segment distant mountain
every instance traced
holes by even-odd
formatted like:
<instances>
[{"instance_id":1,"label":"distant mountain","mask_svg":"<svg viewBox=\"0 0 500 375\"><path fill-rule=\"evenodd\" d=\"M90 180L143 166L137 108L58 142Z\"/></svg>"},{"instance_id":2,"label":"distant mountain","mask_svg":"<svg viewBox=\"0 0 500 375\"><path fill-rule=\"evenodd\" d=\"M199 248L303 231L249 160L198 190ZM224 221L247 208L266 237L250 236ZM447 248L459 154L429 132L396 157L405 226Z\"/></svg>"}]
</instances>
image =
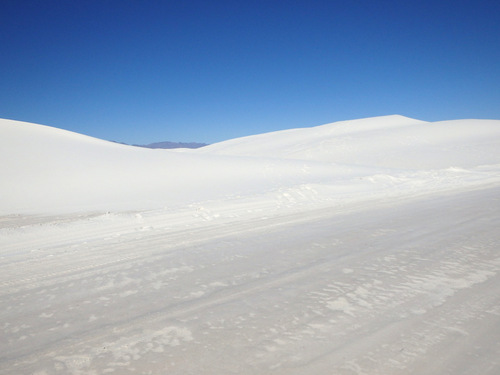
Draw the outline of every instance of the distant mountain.
<instances>
[{"instance_id":1,"label":"distant mountain","mask_svg":"<svg viewBox=\"0 0 500 375\"><path fill-rule=\"evenodd\" d=\"M145 145L133 144L131 146L147 148L154 149L173 149L182 148L195 149L210 145L205 143L189 142L173 142L165 141L163 142L157 142ZM111 142L129 146L131 145L123 142L111 140Z\"/></svg>"},{"instance_id":2,"label":"distant mountain","mask_svg":"<svg viewBox=\"0 0 500 375\"><path fill-rule=\"evenodd\" d=\"M190 142L184 143L186 142L173 142L166 141L162 142L158 142L145 145L140 145L134 144L133 146L149 148L154 149L166 149L187 148L194 149L203 147L209 145L204 143Z\"/></svg>"}]
</instances>

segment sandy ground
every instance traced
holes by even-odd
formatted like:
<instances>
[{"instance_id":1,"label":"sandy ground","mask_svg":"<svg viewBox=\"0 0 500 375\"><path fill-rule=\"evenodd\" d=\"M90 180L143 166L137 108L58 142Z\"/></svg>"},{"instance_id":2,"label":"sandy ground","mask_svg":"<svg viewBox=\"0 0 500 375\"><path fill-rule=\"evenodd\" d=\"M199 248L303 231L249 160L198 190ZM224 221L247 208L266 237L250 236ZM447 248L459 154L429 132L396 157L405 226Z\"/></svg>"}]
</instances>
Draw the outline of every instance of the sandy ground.
<instances>
[{"instance_id":1,"label":"sandy ground","mask_svg":"<svg viewBox=\"0 0 500 375\"><path fill-rule=\"evenodd\" d=\"M500 374L500 187L457 193L430 194L410 199L378 200L277 214L252 206L254 210L228 209L222 213L200 207L180 212L152 211L43 217L14 215L0 217L0 374L381 374Z\"/></svg>"}]
</instances>

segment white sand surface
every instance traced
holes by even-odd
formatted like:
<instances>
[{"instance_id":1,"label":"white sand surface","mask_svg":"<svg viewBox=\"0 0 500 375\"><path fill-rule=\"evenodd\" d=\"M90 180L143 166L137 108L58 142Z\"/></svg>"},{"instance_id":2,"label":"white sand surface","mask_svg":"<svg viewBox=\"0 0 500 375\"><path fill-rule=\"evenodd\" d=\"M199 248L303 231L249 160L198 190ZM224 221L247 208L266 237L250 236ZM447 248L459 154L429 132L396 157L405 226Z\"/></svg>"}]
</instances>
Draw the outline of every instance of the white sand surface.
<instances>
[{"instance_id":1,"label":"white sand surface","mask_svg":"<svg viewBox=\"0 0 500 375\"><path fill-rule=\"evenodd\" d=\"M389 116L244 137L193 151L148 150L115 144L45 126L0 120L0 374L498 374L500 367L500 121L468 120L428 123L399 116Z\"/></svg>"}]
</instances>

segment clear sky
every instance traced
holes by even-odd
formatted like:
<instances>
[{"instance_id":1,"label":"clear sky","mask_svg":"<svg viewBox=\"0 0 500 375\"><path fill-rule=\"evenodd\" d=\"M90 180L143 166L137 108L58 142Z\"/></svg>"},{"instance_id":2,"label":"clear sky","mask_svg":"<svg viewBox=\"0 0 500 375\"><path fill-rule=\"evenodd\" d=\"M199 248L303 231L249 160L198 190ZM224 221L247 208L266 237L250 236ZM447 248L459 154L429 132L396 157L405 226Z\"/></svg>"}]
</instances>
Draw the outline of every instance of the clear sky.
<instances>
[{"instance_id":1,"label":"clear sky","mask_svg":"<svg viewBox=\"0 0 500 375\"><path fill-rule=\"evenodd\" d=\"M464 118L483 118L500 119L500 1L479 0L429 1L396 0L343 1L291 0L205 1L105 0L1 0L0 5L0 117L49 125L105 139L133 143L148 143L156 141L195 141L211 143L241 136L289 128L313 126L336 121L383 115L398 114L429 121Z\"/></svg>"}]
</instances>

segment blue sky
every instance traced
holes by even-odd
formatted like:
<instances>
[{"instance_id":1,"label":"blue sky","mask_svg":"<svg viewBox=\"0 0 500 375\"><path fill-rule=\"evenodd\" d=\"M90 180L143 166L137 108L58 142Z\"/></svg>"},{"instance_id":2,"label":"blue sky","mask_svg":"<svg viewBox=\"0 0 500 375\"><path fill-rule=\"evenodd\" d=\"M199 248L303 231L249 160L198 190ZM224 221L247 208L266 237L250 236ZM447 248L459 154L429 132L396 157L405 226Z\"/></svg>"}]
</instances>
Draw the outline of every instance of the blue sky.
<instances>
[{"instance_id":1,"label":"blue sky","mask_svg":"<svg viewBox=\"0 0 500 375\"><path fill-rule=\"evenodd\" d=\"M500 118L500 1L372 1L259 1L189 1L91 0L55 1L1 0L0 5L0 117L49 125L105 139L133 143L147 143L157 141L195 141L211 143L241 136L289 128L313 126L336 121L382 115L399 114L429 121L463 118Z\"/></svg>"}]
</instances>

